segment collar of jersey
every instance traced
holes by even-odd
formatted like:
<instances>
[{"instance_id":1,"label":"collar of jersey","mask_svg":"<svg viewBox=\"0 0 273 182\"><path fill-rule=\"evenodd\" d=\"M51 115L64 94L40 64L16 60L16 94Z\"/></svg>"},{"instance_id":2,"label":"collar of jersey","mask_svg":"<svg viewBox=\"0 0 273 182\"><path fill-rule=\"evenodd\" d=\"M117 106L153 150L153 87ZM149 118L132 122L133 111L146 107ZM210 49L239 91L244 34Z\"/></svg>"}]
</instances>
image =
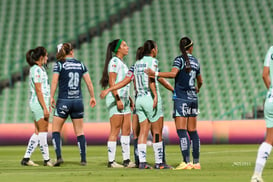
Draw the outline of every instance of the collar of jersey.
<instances>
[{"instance_id":1,"label":"collar of jersey","mask_svg":"<svg viewBox=\"0 0 273 182\"><path fill-rule=\"evenodd\" d=\"M73 57L66 57L65 59L69 60L73 59Z\"/></svg>"}]
</instances>

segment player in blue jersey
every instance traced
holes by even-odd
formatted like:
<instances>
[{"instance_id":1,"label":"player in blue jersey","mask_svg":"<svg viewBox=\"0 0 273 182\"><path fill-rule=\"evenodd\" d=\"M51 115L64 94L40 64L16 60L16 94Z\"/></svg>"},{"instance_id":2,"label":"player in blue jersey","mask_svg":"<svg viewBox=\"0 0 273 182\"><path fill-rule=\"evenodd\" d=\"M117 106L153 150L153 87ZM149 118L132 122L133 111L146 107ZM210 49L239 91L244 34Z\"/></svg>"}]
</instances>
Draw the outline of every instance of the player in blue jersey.
<instances>
[{"instance_id":1,"label":"player in blue jersey","mask_svg":"<svg viewBox=\"0 0 273 182\"><path fill-rule=\"evenodd\" d=\"M251 182L263 182L262 175L263 170L267 160L272 150L273 140L273 87L272 83L273 77L273 46L271 46L267 52L264 61L263 76L263 80L266 87L268 91L266 97L266 99L264 105L264 115L266 123L266 135L265 140L260 146L258 150L257 155L254 173L251 179Z\"/></svg>"},{"instance_id":2,"label":"player in blue jersey","mask_svg":"<svg viewBox=\"0 0 273 182\"><path fill-rule=\"evenodd\" d=\"M168 78L175 78L175 82L174 103L174 110L173 117L175 118L175 122L177 131L180 141L180 147L183 158L183 162L175 169L202 169L199 162L200 148L200 140L197 131L198 100L197 94L203 83L202 78L200 71L200 66L198 60L192 55L193 49L193 43L191 39L187 37L182 37L180 41L180 50L182 54L174 59L173 66L171 72L157 72L148 68L145 72L150 76L156 76ZM193 149L192 153L193 157L193 165L190 161L189 153L190 145L188 134L189 134Z\"/></svg>"},{"instance_id":3,"label":"player in blue jersey","mask_svg":"<svg viewBox=\"0 0 273 182\"><path fill-rule=\"evenodd\" d=\"M44 47L37 47L37 48L29 50L26 55L26 59L28 63L31 67L29 73L29 79L30 93L31 93L29 101L30 108L33 114L34 121L35 127L35 131L29 140L27 148L24 157L21 162L22 165L31 166L37 166L39 165L30 160L31 155L39 143L42 154L44 161L44 166L52 166L52 163L50 162L48 145L47 142L47 138L49 113L50 109L49 106L50 88L46 71L44 66L47 62L48 57L48 53Z\"/></svg>"},{"instance_id":4,"label":"player in blue jersey","mask_svg":"<svg viewBox=\"0 0 273 182\"><path fill-rule=\"evenodd\" d=\"M128 73L127 73L125 78L120 82L119 82L113 86L101 91L100 97L103 99L110 91L122 88L123 87L130 83L131 81L135 81L134 77L134 65L132 65L129 69ZM133 115L132 124L134 143L134 149L135 163L138 168L139 164L139 160L137 147L138 141L139 132L140 128L138 120L138 115L137 117L135 106L133 109ZM172 93L174 89L173 88L166 80L162 78L158 78L158 81L166 88L172 91ZM142 59L143 55L141 55L142 49L142 47L139 47L137 50L136 56L136 60L138 60ZM163 162L165 165L166 168L165 151L165 146L163 141ZM160 121L162 121L162 127L161 127L163 130L163 115L162 118ZM135 99L136 101L137 94L135 91ZM135 82L134 83L134 87L136 90L135 86Z\"/></svg>"},{"instance_id":5,"label":"player in blue jersey","mask_svg":"<svg viewBox=\"0 0 273 182\"><path fill-rule=\"evenodd\" d=\"M130 103L129 89L130 85L129 85L118 90L114 90L106 96L106 105L109 112L110 123L111 129L107 144L108 150L108 167L116 168L127 167L135 167L134 163L130 161L130 148L131 116ZM124 79L128 70L128 68L122 59L128 54L129 48L125 41L121 39L116 39L108 44L107 49L104 69L102 77L100 81L101 87L105 88L108 86L112 86ZM115 161L117 139L121 129L121 135L120 139L122 150L123 161L123 165L119 164Z\"/></svg>"},{"instance_id":6,"label":"player in blue jersey","mask_svg":"<svg viewBox=\"0 0 273 182\"><path fill-rule=\"evenodd\" d=\"M84 108L81 89L81 83L82 77L86 84L91 98L90 101L90 106L93 108L96 104L94 93L93 85L87 69L85 65L81 62L74 58L74 51L70 43L58 44L58 50L56 55L57 61L54 65L51 89L51 106L55 108L52 126L52 139L56 154L57 160L54 166L59 166L63 161L61 153L61 138L60 134L62 127L68 116L71 117L75 133L80 151L81 160L80 165L86 165L86 141L83 129ZM57 86L59 86L57 103L55 104L54 96Z\"/></svg>"}]
</instances>

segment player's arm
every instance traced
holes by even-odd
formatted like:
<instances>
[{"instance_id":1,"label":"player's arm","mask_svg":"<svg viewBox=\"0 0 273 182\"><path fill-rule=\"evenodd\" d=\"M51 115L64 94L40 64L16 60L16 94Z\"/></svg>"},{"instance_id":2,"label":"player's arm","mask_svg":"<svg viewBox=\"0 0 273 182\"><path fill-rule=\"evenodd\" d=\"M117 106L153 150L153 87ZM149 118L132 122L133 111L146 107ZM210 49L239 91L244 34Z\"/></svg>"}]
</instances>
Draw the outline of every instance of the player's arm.
<instances>
[{"instance_id":1,"label":"player's arm","mask_svg":"<svg viewBox=\"0 0 273 182\"><path fill-rule=\"evenodd\" d=\"M59 73L53 73L51 85L50 98L51 107L54 108L55 108L55 103L54 96L57 88L59 76Z\"/></svg>"},{"instance_id":2,"label":"player's arm","mask_svg":"<svg viewBox=\"0 0 273 182\"><path fill-rule=\"evenodd\" d=\"M155 79L153 78L149 78L149 86L154 96L153 108L155 108L157 105L157 101L158 103L156 88Z\"/></svg>"},{"instance_id":3,"label":"player's arm","mask_svg":"<svg viewBox=\"0 0 273 182\"><path fill-rule=\"evenodd\" d=\"M262 75L264 83L267 89L269 89L271 83L270 76L270 71L269 67L265 66L264 66L263 70L263 74Z\"/></svg>"},{"instance_id":4,"label":"player's arm","mask_svg":"<svg viewBox=\"0 0 273 182\"><path fill-rule=\"evenodd\" d=\"M91 98L90 101L89 105L93 108L94 106L95 108L96 102L94 94L94 88L89 74L88 72L84 74L83 77L84 80L86 84Z\"/></svg>"},{"instance_id":5,"label":"player's arm","mask_svg":"<svg viewBox=\"0 0 273 182\"><path fill-rule=\"evenodd\" d=\"M43 109L44 113L44 118L47 122L49 118L49 112L46 106L43 95L42 90L42 86L40 85L43 85L39 82L37 82L33 85L35 85L35 89L38 100Z\"/></svg>"},{"instance_id":6,"label":"player's arm","mask_svg":"<svg viewBox=\"0 0 273 182\"><path fill-rule=\"evenodd\" d=\"M174 66L170 72L156 72L149 68L144 71L147 75L154 77L155 76L167 78L175 78L179 71L179 69L175 67Z\"/></svg>"},{"instance_id":7,"label":"player's arm","mask_svg":"<svg viewBox=\"0 0 273 182\"><path fill-rule=\"evenodd\" d=\"M122 101L121 101L119 96L117 90L112 90L112 93L116 101L118 109L120 110L124 109L124 107ZM117 73L113 72L110 72L109 75L109 87L113 87L115 85L115 81L117 76Z\"/></svg>"},{"instance_id":8,"label":"player's arm","mask_svg":"<svg viewBox=\"0 0 273 182\"><path fill-rule=\"evenodd\" d=\"M131 77L126 76L124 79L116 84L112 85L112 86L109 84L110 87L102 91L101 90L100 98L102 98L102 99L110 92L121 88L125 86L130 83L131 79Z\"/></svg>"},{"instance_id":9,"label":"player's arm","mask_svg":"<svg viewBox=\"0 0 273 182\"><path fill-rule=\"evenodd\" d=\"M201 74L196 77L197 83L196 91L198 94L203 83L203 80Z\"/></svg>"},{"instance_id":10,"label":"player's arm","mask_svg":"<svg viewBox=\"0 0 273 182\"><path fill-rule=\"evenodd\" d=\"M173 92L174 90L174 89L170 83L165 79L161 77L159 77L158 80L165 88Z\"/></svg>"}]
</instances>

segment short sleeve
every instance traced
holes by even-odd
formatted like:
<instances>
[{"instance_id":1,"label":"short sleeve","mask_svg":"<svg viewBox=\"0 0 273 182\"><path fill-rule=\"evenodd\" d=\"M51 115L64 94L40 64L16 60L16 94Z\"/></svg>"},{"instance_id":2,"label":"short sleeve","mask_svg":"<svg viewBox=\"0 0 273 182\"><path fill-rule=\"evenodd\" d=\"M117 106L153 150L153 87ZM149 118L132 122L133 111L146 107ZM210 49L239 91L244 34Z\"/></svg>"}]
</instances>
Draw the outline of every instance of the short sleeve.
<instances>
[{"instance_id":1,"label":"short sleeve","mask_svg":"<svg viewBox=\"0 0 273 182\"><path fill-rule=\"evenodd\" d=\"M82 68L83 72L82 70L83 74L84 74L88 72L88 70L86 66L82 63L81 62Z\"/></svg>"},{"instance_id":2,"label":"short sleeve","mask_svg":"<svg viewBox=\"0 0 273 182\"><path fill-rule=\"evenodd\" d=\"M33 78L33 82L36 83L41 83L42 81L42 71L38 66L34 71L32 76Z\"/></svg>"},{"instance_id":3,"label":"short sleeve","mask_svg":"<svg viewBox=\"0 0 273 182\"><path fill-rule=\"evenodd\" d=\"M108 72L110 73L111 72L118 73L118 60L114 58L115 59L111 59L108 66Z\"/></svg>"},{"instance_id":4,"label":"short sleeve","mask_svg":"<svg viewBox=\"0 0 273 182\"><path fill-rule=\"evenodd\" d=\"M60 62L55 62L53 68L53 73L60 73L62 67Z\"/></svg>"},{"instance_id":5,"label":"short sleeve","mask_svg":"<svg viewBox=\"0 0 273 182\"><path fill-rule=\"evenodd\" d=\"M271 46L268 51L265 57L264 61L264 65L265 67L269 67L270 61L273 61L273 46Z\"/></svg>"},{"instance_id":6,"label":"short sleeve","mask_svg":"<svg viewBox=\"0 0 273 182\"><path fill-rule=\"evenodd\" d=\"M129 77L132 81L134 78L134 65L132 65L129 69L126 75L126 77Z\"/></svg>"},{"instance_id":7,"label":"short sleeve","mask_svg":"<svg viewBox=\"0 0 273 182\"><path fill-rule=\"evenodd\" d=\"M173 62L173 67L177 68L179 70L183 69L184 61L182 57L176 57Z\"/></svg>"},{"instance_id":8,"label":"short sleeve","mask_svg":"<svg viewBox=\"0 0 273 182\"><path fill-rule=\"evenodd\" d=\"M158 71L158 60L157 59L153 59L152 66L151 64L152 67L150 68L154 71Z\"/></svg>"}]
</instances>

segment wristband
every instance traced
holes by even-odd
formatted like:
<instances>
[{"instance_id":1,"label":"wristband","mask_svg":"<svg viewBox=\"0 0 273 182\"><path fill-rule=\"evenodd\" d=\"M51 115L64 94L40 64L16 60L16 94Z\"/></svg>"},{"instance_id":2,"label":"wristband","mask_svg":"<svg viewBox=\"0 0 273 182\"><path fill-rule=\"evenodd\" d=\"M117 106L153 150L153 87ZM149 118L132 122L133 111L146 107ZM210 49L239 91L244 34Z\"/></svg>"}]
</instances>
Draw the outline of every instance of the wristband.
<instances>
[{"instance_id":1,"label":"wristband","mask_svg":"<svg viewBox=\"0 0 273 182\"><path fill-rule=\"evenodd\" d=\"M120 99L119 95L118 94L116 95L115 96L116 101L119 101Z\"/></svg>"},{"instance_id":2,"label":"wristband","mask_svg":"<svg viewBox=\"0 0 273 182\"><path fill-rule=\"evenodd\" d=\"M155 72L155 77L158 77L158 71Z\"/></svg>"}]
</instances>

